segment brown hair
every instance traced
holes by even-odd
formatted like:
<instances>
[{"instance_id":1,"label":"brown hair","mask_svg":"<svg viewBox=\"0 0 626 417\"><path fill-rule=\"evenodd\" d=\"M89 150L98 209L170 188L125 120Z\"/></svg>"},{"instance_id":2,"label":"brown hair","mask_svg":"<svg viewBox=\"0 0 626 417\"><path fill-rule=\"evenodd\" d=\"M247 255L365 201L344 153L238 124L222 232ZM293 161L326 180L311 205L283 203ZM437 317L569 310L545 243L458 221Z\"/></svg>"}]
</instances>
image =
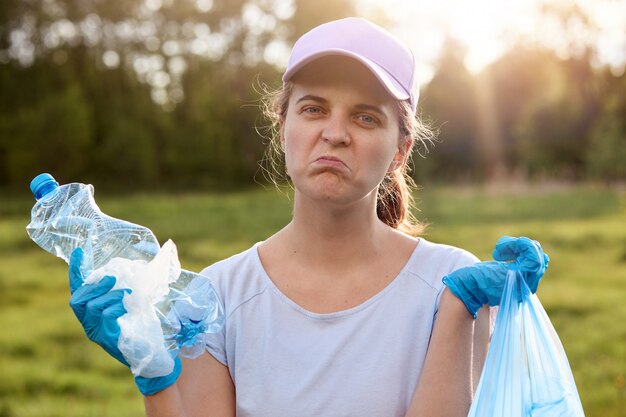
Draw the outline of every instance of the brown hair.
<instances>
[{"instance_id":1,"label":"brown hair","mask_svg":"<svg viewBox=\"0 0 626 417\"><path fill-rule=\"evenodd\" d=\"M424 232L425 225L416 220L411 210L415 208L413 192L417 187L409 173L412 147L419 146L418 152L422 155L422 151L428 152L428 146L435 138L434 134L414 113L408 101L399 101L400 117L400 130L403 141L412 136L413 142L402 166L386 174L378 189L377 202L377 214L380 220L391 227L414 237ZM292 84L288 82L276 91L263 87L262 109L265 116L271 124L266 135L269 139L266 153L261 165L266 177L277 186L290 181L286 173L284 155L280 142L280 122L286 115L292 88Z\"/></svg>"}]
</instances>

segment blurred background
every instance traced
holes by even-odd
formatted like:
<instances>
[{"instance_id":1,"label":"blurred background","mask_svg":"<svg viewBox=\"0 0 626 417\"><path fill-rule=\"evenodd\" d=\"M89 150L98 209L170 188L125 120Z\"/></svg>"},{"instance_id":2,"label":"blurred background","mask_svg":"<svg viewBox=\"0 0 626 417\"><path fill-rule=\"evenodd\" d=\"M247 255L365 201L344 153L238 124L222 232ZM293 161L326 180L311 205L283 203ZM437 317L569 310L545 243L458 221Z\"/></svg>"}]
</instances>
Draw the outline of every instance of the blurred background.
<instances>
[{"instance_id":1,"label":"blurred background","mask_svg":"<svg viewBox=\"0 0 626 417\"><path fill-rule=\"evenodd\" d=\"M190 189L249 185L257 173L264 146L255 129L268 124L259 116L258 103L261 86L277 87L293 40L320 22L350 15L364 16L388 28L414 49L420 71L422 117L440 130L440 142L426 159L417 158L415 177L421 184L430 181L544 181L571 182L590 180L612 185L626 180L626 0L614 0L396 1L391 8L384 0L148 0L5 0L0 7L0 188L19 188L40 171L50 170L62 182L78 179L129 188L163 186Z\"/></svg>"},{"instance_id":2,"label":"blurred background","mask_svg":"<svg viewBox=\"0 0 626 417\"><path fill-rule=\"evenodd\" d=\"M128 371L87 340L69 308L65 263L35 247L24 231L33 202L27 184L38 172L51 172L59 182L93 183L97 202L105 213L150 227L162 242L171 237L177 244L183 267L198 271L269 236L288 221L292 202L268 186L258 162L264 157L266 121L260 116L259 101L263 88L278 88L291 44L314 25L340 17L361 15L387 28L415 50L421 87L419 113L439 133L437 142L414 157L413 177L423 187L417 192L418 218L430 224L425 238L462 247L488 260L494 243L502 235L528 235L541 241L552 262L538 293L565 347L588 416L626 417L626 48L626 0L317 0L1 0L0 9L0 327L0 416L141 416L143 404Z\"/></svg>"}]
</instances>

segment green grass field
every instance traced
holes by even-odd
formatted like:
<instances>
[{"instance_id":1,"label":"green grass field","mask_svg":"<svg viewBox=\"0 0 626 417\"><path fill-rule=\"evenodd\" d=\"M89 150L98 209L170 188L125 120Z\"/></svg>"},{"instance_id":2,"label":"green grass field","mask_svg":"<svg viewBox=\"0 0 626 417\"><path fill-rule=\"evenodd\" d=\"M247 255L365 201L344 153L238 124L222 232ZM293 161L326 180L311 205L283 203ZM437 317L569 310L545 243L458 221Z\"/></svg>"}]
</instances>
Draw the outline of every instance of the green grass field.
<instances>
[{"instance_id":1,"label":"green grass field","mask_svg":"<svg viewBox=\"0 0 626 417\"><path fill-rule=\"evenodd\" d=\"M626 417L626 193L603 189L579 188L558 191L517 194L489 193L476 189L428 187L418 194L421 211L417 216L431 223L425 238L466 248L483 259L489 259L492 246L500 235L527 235L541 241L551 258L549 270L540 286L538 294L550 316L568 354L587 416ZM0 417L138 416L143 414L143 405L128 370L87 340L68 306L67 268L62 261L44 252L28 239L25 230L33 201L29 197L0 197L0 393ZM162 242L169 237L176 241L184 268L195 270L246 248L280 228L290 217L290 202L273 190L222 194L151 194L123 197L96 195L100 207L108 214L150 227Z\"/></svg>"}]
</instances>

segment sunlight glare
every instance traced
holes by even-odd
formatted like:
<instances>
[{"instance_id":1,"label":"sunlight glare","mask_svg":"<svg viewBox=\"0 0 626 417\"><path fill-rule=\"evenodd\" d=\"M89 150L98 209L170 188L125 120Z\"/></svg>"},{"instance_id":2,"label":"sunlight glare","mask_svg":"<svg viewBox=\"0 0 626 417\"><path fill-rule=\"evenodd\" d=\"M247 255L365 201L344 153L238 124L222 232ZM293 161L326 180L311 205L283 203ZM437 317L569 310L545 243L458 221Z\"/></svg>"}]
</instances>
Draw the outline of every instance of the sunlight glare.
<instances>
[{"instance_id":1,"label":"sunlight glare","mask_svg":"<svg viewBox=\"0 0 626 417\"><path fill-rule=\"evenodd\" d=\"M434 71L429 69L439 56L445 39L451 38L461 43L465 49L465 66L475 74L497 59L521 39L552 48L562 57L567 57L569 47L574 47L574 51L592 43L596 46L600 59L606 64L623 66L626 61L626 1L620 0L427 0L396 0L392 9L385 0L358 0L360 10L367 16L368 10L374 18L376 10L384 10L392 23L390 29L401 39L408 43L415 53L418 67L423 68L419 82L428 82ZM574 22L566 40L557 24L541 17L540 8L546 4L558 7L580 7L597 29L597 33L592 33L585 28L577 28Z\"/></svg>"}]
</instances>

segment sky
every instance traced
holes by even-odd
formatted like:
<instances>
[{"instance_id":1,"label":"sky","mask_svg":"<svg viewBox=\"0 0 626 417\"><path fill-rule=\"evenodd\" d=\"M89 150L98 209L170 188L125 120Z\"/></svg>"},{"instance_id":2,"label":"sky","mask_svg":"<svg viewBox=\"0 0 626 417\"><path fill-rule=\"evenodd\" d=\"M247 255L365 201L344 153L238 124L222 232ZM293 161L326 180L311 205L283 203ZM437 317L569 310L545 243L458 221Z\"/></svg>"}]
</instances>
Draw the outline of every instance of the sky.
<instances>
[{"instance_id":1,"label":"sky","mask_svg":"<svg viewBox=\"0 0 626 417\"><path fill-rule=\"evenodd\" d=\"M426 82L433 76L433 63L438 57L447 33L467 47L465 63L470 71L477 72L498 58L517 40L548 46L564 58L581 49L587 44L593 44L598 53L598 65L609 65L617 76L623 71L626 60L626 0L393 0L359 0L359 5L364 15L375 14L377 9L383 9L393 22L389 29L410 46L415 53L422 82ZM555 20L541 18L539 12L541 4L566 9L576 5L588 16L589 22L597 28L592 32L572 19L567 27L568 34L566 43L562 28L557 25Z\"/></svg>"}]
</instances>

